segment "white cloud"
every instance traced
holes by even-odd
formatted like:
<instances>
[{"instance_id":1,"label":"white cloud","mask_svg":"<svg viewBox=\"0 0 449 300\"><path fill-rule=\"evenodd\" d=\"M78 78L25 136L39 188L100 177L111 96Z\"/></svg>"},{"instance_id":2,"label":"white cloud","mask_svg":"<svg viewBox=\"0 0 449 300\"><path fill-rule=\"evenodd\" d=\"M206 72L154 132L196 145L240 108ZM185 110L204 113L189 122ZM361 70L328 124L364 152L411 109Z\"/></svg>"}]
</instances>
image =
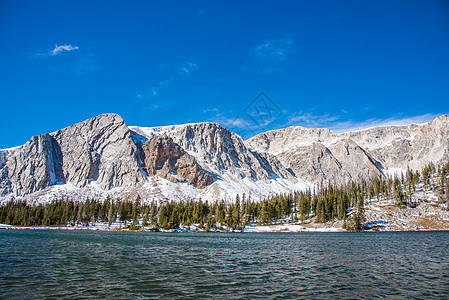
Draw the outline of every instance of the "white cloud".
<instances>
[{"instance_id":1,"label":"white cloud","mask_svg":"<svg viewBox=\"0 0 449 300\"><path fill-rule=\"evenodd\" d=\"M288 37L286 38L272 39L263 41L262 43L256 46L253 50L253 54L254 58L261 62L265 64L278 64L286 60L287 56L294 52L294 40Z\"/></svg>"},{"instance_id":2,"label":"white cloud","mask_svg":"<svg viewBox=\"0 0 449 300\"><path fill-rule=\"evenodd\" d=\"M222 113L216 108L212 109L207 109L202 111L205 113L214 113L216 115L206 121L211 122L217 123L224 127L230 131L238 134L244 138L248 138L255 135L258 132L260 132L260 127L256 124L250 120L246 120L243 118L237 116L233 116L233 111L229 111Z\"/></svg>"},{"instance_id":3,"label":"white cloud","mask_svg":"<svg viewBox=\"0 0 449 300\"><path fill-rule=\"evenodd\" d=\"M197 68L198 68L196 63L188 61L184 61L177 69L178 69L178 73L183 76L189 76L192 72L197 70Z\"/></svg>"},{"instance_id":4,"label":"white cloud","mask_svg":"<svg viewBox=\"0 0 449 300\"><path fill-rule=\"evenodd\" d=\"M336 123L328 127L338 133L360 130L375 127L381 126L400 125L419 124L423 124L428 122L439 116L438 114L432 114L431 113L422 115L410 117L402 117L398 116L385 119L372 118L365 121L358 122L350 120Z\"/></svg>"},{"instance_id":5,"label":"white cloud","mask_svg":"<svg viewBox=\"0 0 449 300\"><path fill-rule=\"evenodd\" d=\"M158 84L150 89L150 91L143 93L138 93L137 96L138 98L143 99L154 97L159 95L162 89L163 89L169 86L174 80L175 79L169 79L165 80L158 82Z\"/></svg>"},{"instance_id":6,"label":"white cloud","mask_svg":"<svg viewBox=\"0 0 449 300\"><path fill-rule=\"evenodd\" d=\"M218 108L210 108L208 109L203 109L203 113L213 113L218 114L219 112Z\"/></svg>"},{"instance_id":7,"label":"white cloud","mask_svg":"<svg viewBox=\"0 0 449 300\"><path fill-rule=\"evenodd\" d=\"M79 50L79 46L67 45L55 45L54 49L50 50L40 49L29 49L30 53L26 53L26 59L30 59L45 58L56 56L63 54L65 52L71 52L69 51ZM92 56L94 55L88 54L84 54L81 56Z\"/></svg>"},{"instance_id":8,"label":"white cloud","mask_svg":"<svg viewBox=\"0 0 449 300\"><path fill-rule=\"evenodd\" d=\"M53 56L61 54L65 51L69 51L78 50L79 48L80 47L69 45L60 45L62 46L55 45L55 47L54 49L49 51L50 55Z\"/></svg>"},{"instance_id":9,"label":"white cloud","mask_svg":"<svg viewBox=\"0 0 449 300\"><path fill-rule=\"evenodd\" d=\"M188 60L178 64L172 63L164 63L160 64L159 68L163 71L170 74L174 76L183 76L187 77L191 75L191 73L192 73L198 69L198 67L196 63Z\"/></svg>"},{"instance_id":10,"label":"white cloud","mask_svg":"<svg viewBox=\"0 0 449 300\"><path fill-rule=\"evenodd\" d=\"M306 113L299 112L301 113L292 114L288 119L286 126L302 126L311 128L328 128L338 133L365 129L373 127L395 125L423 124L430 121L438 116L437 114L426 114L418 116L406 117L397 116L384 119L373 118L363 121L343 120L340 116L336 115L332 116L328 114L316 115L310 112Z\"/></svg>"},{"instance_id":11,"label":"white cloud","mask_svg":"<svg viewBox=\"0 0 449 300\"><path fill-rule=\"evenodd\" d=\"M300 113L295 113L289 116L288 120L288 124L291 125L298 125L306 127L322 127L335 121L339 119L339 116L330 116L329 114L315 115L314 114L309 112L308 113L298 112Z\"/></svg>"},{"instance_id":12,"label":"white cloud","mask_svg":"<svg viewBox=\"0 0 449 300\"><path fill-rule=\"evenodd\" d=\"M164 63L160 65L160 69L170 74L173 78L165 80L159 82L148 91L143 93L137 93L137 98L143 99L158 96L162 90L169 86L171 83L175 81L175 78L179 79L180 76L188 77L193 72L197 70L197 64L190 61L186 61L178 65L176 64Z\"/></svg>"},{"instance_id":13,"label":"white cloud","mask_svg":"<svg viewBox=\"0 0 449 300\"><path fill-rule=\"evenodd\" d=\"M244 120L241 118L236 118L232 119L224 119L223 122L227 128L231 126L236 128L243 129L249 127L248 123Z\"/></svg>"},{"instance_id":14,"label":"white cloud","mask_svg":"<svg viewBox=\"0 0 449 300\"><path fill-rule=\"evenodd\" d=\"M231 118L221 115L220 115L211 119L212 122L215 122L226 128L226 129L239 135L244 138L247 138L256 134L256 133L261 130L251 122L249 122L240 117Z\"/></svg>"}]
</instances>

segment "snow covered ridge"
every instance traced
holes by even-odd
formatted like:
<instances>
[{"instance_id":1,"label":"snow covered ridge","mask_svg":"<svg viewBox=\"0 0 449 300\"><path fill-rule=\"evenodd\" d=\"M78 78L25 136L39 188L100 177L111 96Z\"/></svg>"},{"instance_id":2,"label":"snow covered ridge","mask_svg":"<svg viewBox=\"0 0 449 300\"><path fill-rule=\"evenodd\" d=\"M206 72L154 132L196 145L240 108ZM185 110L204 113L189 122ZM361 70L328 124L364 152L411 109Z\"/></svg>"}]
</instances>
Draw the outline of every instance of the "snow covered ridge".
<instances>
[{"instance_id":1,"label":"snow covered ridge","mask_svg":"<svg viewBox=\"0 0 449 300\"><path fill-rule=\"evenodd\" d=\"M441 164L449 160L449 117L445 114L426 124L417 125L377 127L359 131L338 134L328 129L293 127L263 133L245 141L238 135L215 123L191 123L179 125L152 127L127 126L120 116L113 114L103 114L54 132L36 136L22 146L0 151L0 199L2 203L14 198L40 202L47 202L59 197L71 197L82 202L87 196L102 200L108 196L114 197L135 198L139 193L144 200L222 200L234 201L236 195L245 193L258 200L274 194L306 189L322 182L344 183L353 180L390 175L402 172L409 167L416 170L430 162ZM183 160L153 143L153 149L143 148L155 137L170 140L195 159ZM189 184L189 180L204 172L214 179L204 187L199 188Z\"/></svg>"},{"instance_id":2,"label":"snow covered ridge","mask_svg":"<svg viewBox=\"0 0 449 300\"><path fill-rule=\"evenodd\" d=\"M449 158L449 115L443 115L427 123L419 125L384 126L338 134L328 129L318 128L290 127L261 133L245 141L248 146L256 151L270 153L276 156L285 167L292 170L296 177L314 183L330 181L342 184L352 180L388 175L387 170L398 169L405 170L409 167L415 170L421 169L427 164L432 162L438 165L447 162Z\"/></svg>"},{"instance_id":3,"label":"snow covered ridge","mask_svg":"<svg viewBox=\"0 0 449 300\"><path fill-rule=\"evenodd\" d=\"M0 168L2 168L6 163L6 162L11 155L14 154L15 151L21 147L19 146L15 146L17 147L14 147L6 149L0 149Z\"/></svg>"},{"instance_id":4,"label":"snow covered ridge","mask_svg":"<svg viewBox=\"0 0 449 300\"><path fill-rule=\"evenodd\" d=\"M129 126L128 126L131 130L136 132L146 137L146 138L150 138L154 136L164 135L165 134L169 134L176 131L179 131L187 127L193 127L197 125L208 124L210 124L214 126L221 126L216 123L206 122L200 122L196 123L188 123L176 125L171 125L161 126L151 127Z\"/></svg>"}]
</instances>

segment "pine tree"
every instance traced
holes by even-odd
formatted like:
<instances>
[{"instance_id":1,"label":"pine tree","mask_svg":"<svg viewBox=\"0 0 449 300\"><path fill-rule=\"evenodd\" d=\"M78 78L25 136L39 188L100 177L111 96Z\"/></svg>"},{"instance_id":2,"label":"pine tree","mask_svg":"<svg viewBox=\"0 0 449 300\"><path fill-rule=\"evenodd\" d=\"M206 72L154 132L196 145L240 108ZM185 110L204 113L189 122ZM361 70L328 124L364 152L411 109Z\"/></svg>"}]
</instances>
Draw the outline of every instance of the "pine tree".
<instances>
[{"instance_id":1,"label":"pine tree","mask_svg":"<svg viewBox=\"0 0 449 300\"><path fill-rule=\"evenodd\" d=\"M131 212L129 208L129 204L128 201L121 201L119 207L118 213L120 216L120 221L125 223L124 224L126 227L127 221L130 217Z\"/></svg>"},{"instance_id":2,"label":"pine tree","mask_svg":"<svg viewBox=\"0 0 449 300\"><path fill-rule=\"evenodd\" d=\"M237 193L235 205L233 205L232 216L232 228L235 229L239 229L241 221L240 202L239 196Z\"/></svg>"},{"instance_id":3,"label":"pine tree","mask_svg":"<svg viewBox=\"0 0 449 300\"><path fill-rule=\"evenodd\" d=\"M165 229L169 229L169 217L166 205L163 205L160 210L159 212L158 225L160 227Z\"/></svg>"},{"instance_id":4,"label":"pine tree","mask_svg":"<svg viewBox=\"0 0 449 300\"><path fill-rule=\"evenodd\" d=\"M133 222L131 223L135 226L137 223L140 216L140 208L141 198L139 194L138 194L135 201L132 206L132 216Z\"/></svg>"},{"instance_id":5,"label":"pine tree","mask_svg":"<svg viewBox=\"0 0 449 300\"><path fill-rule=\"evenodd\" d=\"M149 214L149 209L147 208L144 213L144 214L142 222L142 226L146 226L144 227L148 226Z\"/></svg>"},{"instance_id":6,"label":"pine tree","mask_svg":"<svg viewBox=\"0 0 449 300\"><path fill-rule=\"evenodd\" d=\"M365 220L364 211L364 200L363 196L359 193L357 193L357 202L356 207L353 208L350 218L346 220L345 226L347 231L361 231L363 228L363 224Z\"/></svg>"},{"instance_id":7,"label":"pine tree","mask_svg":"<svg viewBox=\"0 0 449 300\"><path fill-rule=\"evenodd\" d=\"M260 223L260 225L267 225L268 223L268 218L269 220L268 213L268 204L266 200L265 199L262 203L261 210L260 208L260 213L258 217L258 219Z\"/></svg>"},{"instance_id":8,"label":"pine tree","mask_svg":"<svg viewBox=\"0 0 449 300\"><path fill-rule=\"evenodd\" d=\"M302 221L306 220L308 216L310 213L310 199L305 193L301 193L299 200L299 206L300 218Z\"/></svg>"}]
</instances>

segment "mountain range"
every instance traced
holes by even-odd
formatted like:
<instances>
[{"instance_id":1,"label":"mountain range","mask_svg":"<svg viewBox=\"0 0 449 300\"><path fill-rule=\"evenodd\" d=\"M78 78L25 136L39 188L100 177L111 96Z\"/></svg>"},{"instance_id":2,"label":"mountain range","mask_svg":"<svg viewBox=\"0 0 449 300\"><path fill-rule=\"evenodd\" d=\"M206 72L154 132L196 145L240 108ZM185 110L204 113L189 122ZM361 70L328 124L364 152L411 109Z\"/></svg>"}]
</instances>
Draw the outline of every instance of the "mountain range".
<instances>
[{"instance_id":1,"label":"mountain range","mask_svg":"<svg viewBox=\"0 0 449 300\"><path fill-rule=\"evenodd\" d=\"M417 170L432 162L438 165L449 161L449 115L443 115L425 124L377 127L338 134L328 129L295 126L259 134L247 140L215 123L194 123L156 127L127 126L123 118L115 114L103 114L54 132L37 135L21 146L0 150L0 203L15 199L22 199L32 202L46 202L64 197L82 201L87 197L101 199L110 196L114 198L133 199L139 194L144 201L163 200L234 200L237 194L244 194L257 201L273 194L313 188L322 182L343 184L352 180L367 179L374 176L388 176L410 168Z\"/></svg>"}]
</instances>

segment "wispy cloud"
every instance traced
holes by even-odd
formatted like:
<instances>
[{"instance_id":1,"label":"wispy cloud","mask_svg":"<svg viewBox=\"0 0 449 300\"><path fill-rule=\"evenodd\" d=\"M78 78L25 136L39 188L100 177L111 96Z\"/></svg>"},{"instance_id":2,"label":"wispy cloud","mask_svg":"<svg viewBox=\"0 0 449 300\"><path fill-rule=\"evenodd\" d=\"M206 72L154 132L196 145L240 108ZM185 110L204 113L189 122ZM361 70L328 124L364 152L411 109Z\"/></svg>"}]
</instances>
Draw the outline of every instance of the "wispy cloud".
<instances>
[{"instance_id":1,"label":"wispy cloud","mask_svg":"<svg viewBox=\"0 0 449 300\"><path fill-rule=\"evenodd\" d=\"M95 58L95 55L91 52L94 47L87 47L82 50L77 46L71 45L55 45L54 49L30 49L28 53L23 57L26 59L41 59L59 56L65 56L65 59L54 59L44 60L47 68L52 69L52 70L69 74L82 75L95 73L100 68ZM72 55L64 55L64 53L76 51L76 54Z\"/></svg>"},{"instance_id":2,"label":"wispy cloud","mask_svg":"<svg viewBox=\"0 0 449 300\"><path fill-rule=\"evenodd\" d=\"M273 39L268 39L257 45L252 49L251 54L254 59L263 66L265 71L268 72L278 71L281 70L281 65L287 60L288 56L291 56L295 51L295 45L294 40L290 37L283 38Z\"/></svg>"},{"instance_id":3,"label":"wispy cloud","mask_svg":"<svg viewBox=\"0 0 449 300\"><path fill-rule=\"evenodd\" d=\"M190 61L186 61L179 65L178 68L178 73L183 76L190 76L192 72L196 71L198 68L196 63Z\"/></svg>"},{"instance_id":4,"label":"wispy cloud","mask_svg":"<svg viewBox=\"0 0 449 300\"><path fill-rule=\"evenodd\" d=\"M55 47L54 49L49 51L50 56L54 56L62 54L65 51L69 51L78 50L79 48L78 46L66 45L59 45L61 46L55 45Z\"/></svg>"},{"instance_id":5,"label":"wispy cloud","mask_svg":"<svg viewBox=\"0 0 449 300\"><path fill-rule=\"evenodd\" d=\"M27 50L30 52L26 54L25 58L30 59L46 58L61 55L65 52L71 52L69 51L79 50L79 46L67 45L54 45L56 46L52 49L44 50L46 49L33 49Z\"/></svg>"},{"instance_id":6,"label":"wispy cloud","mask_svg":"<svg viewBox=\"0 0 449 300\"><path fill-rule=\"evenodd\" d=\"M298 112L300 113L295 113L289 116L288 119L288 125L298 125L306 127L323 127L332 123L338 120L340 116L332 116L329 114L319 114L317 115L310 112L305 113L303 112Z\"/></svg>"},{"instance_id":7,"label":"wispy cloud","mask_svg":"<svg viewBox=\"0 0 449 300\"><path fill-rule=\"evenodd\" d=\"M384 119L372 118L362 121L355 121L351 119L342 120L342 116L326 114L314 114L310 112L305 113L299 112L301 113L296 113L289 116L287 124L284 126L302 126L311 128L328 128L338 133L365 129L373 127L395 125L423 124L435 118L440 115L434 114L427 114L409 117L404 117L399 115Z\"/></svg>"},{"instance_id":8,"label":"wispy cloud","mask_svg":"<svg viewBox=\"0 0 449 300\"><path fill-rule=\"evenodd\" d=\"M163 71L174 76L182 76L186 77L190 76L193 72L198 70L198 66L195 61L190 60L186 60L186 61L179 63L162 63L159 68Z\"/></svg>"},{"instance_id":9,"label":"wispy cloud","mask_svg":"<svg viewBox=\"0 0 449 300\"><path fill-rule=\"evenodd\" d=\"M218 114L219 112L218 108L209 108L207 109L203 109L203 113L213 113Z\"/></svg>"},{"instance_id":10,"label":"wispy cloud","mask_svg":"<svg viewBox=\"0 0 449 300\"><path fill-rule=\"evenodd\" d=\"M172 78L160 81L149 90L149 91L137 93L137 98L142 99L146 99L158 96L160 95L161 91L165 89L171 85L175 81L181 77L189 77L192 73L198 69L198 67L196 63L192 61L185 61L179 64L174 64L164 63L159 66L161 70L170 74Z\"/></svg>"},{"instance_id":11,"label":"wispy cloud","mask_svg":"<svg viewBox=\"0 0 449 300\"><path fill-rule=\"evenodd\" d=\"M244 117L241 117L231 111L222 112L216 108L209 109L203 110L204 113L209 114L215 114L206 121L211 122L217 123L224 127L230 131L238 134L244 138L248 138L255 135L256 133L260 132L260 126L251 121Z\"/></svg>"},{"instance_id":12,"label":"wispy cloud","mask_svg":"<svg viewBox=\"0 0 449 300\"><path fill-rule=\"evenodd\" d=\"M259 127L246 120L241 117L230 117L220 114L219 114L209 120L209 121L217 123L224 127L230 131L236 133L245 138L255 135L259 131L260 131Z\"/></svg>"},{"instance_id":13,"label":"wispy cloud","mask_svg":"<svg viewBox=\"0 0 449 300\"><path fill-rule=\"evenodd\" d=\"M141 99L151 98L159 95L161 91L162 90L170 85L174 80L175 79L169 79L165 80L158 82L158 84L153 87L148 91L143 93L138 93L137 96L140 100Z\"/></svg>"},{"instance_id":14,"label":"wispy cloud","mask_svg":"<svg viewBox=\"0 0 449 300\"><path fill-rule=\"evenodd\" d=\"M420 116L405 117L397 116L385 119L381 119L373 118L363 121L359 122L350 120L346 121L338 122L328 127L338 133L352 131L361 130L373 127L383 126L398 125L421 124L426 123L439 116L438 114L434 114L428 113L430 114L418 115Z\"/></svg>"}]
</instances>

